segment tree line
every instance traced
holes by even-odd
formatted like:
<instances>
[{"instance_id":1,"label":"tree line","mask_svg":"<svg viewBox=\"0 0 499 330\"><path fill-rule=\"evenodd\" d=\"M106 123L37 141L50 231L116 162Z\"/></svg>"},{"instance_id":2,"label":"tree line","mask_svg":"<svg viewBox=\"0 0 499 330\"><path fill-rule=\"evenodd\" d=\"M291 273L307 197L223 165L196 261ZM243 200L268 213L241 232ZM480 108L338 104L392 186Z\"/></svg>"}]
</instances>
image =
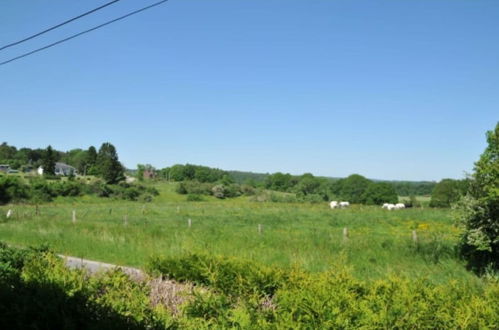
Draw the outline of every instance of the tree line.
<instances>
[{"instance_id":1,"label":"tree line","mask_svg":"<svg viewBox=\"0 0 499 330\"><path fill-rule=\"evenodd\" d=\"M11 168L23 171L31 171L41 166L45 176L50 177L55 175L55 166L56 162L61 162L73 166L81 175L94 175L103 178L108 184L115 184L125 179L124 174L125 168L119 161L116 149L111 143L103 143L98 151L93 145L85 150L79 148L70 150L66 152L55 150L50 145L45 149L39 149L22 148L18 149L14 146L10 146L5 142L0 145L0 164L8 164Z\"/></svg>"}]
</instances>

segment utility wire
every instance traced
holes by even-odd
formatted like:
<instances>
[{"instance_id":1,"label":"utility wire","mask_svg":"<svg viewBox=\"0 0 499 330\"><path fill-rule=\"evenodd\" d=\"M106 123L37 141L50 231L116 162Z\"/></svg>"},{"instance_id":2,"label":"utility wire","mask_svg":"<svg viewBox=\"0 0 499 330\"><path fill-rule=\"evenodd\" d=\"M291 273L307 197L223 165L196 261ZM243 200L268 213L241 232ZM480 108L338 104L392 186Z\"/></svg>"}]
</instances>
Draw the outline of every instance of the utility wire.
<instances>
[{"instance_id":1,"label":"utility wire","mask_svg":"<svg viewBox=\"0 0 499 330\"><path fill-rule=\"evenodd\" d=\"M76 20L93 13L97 11L113 4L121 0L115 0L101 6L84 13L80 15L65 21L59 24L54 26L35 34L18 41L8 44L4 46L0 47L0 51L5 49L22 43L32 39L58 28L71 22Z\"/></svg>"},{"instance_id":2,"label":"utility wire","mask_svg":"<svg viewBox=\"0 0 499 330\"><path fill-rule=\"evenodd\" d=\"M0 62L0 66L4 65L36 53L55 46L88 33L121 20L149 9L155 7L168 1L169 0L164 0L157 2L150 5L134 11L129 13L125 15L104 23L87 30L81 32L60 40L45 46L23 54L5 61Z\"/></svg>"}]
</instances>

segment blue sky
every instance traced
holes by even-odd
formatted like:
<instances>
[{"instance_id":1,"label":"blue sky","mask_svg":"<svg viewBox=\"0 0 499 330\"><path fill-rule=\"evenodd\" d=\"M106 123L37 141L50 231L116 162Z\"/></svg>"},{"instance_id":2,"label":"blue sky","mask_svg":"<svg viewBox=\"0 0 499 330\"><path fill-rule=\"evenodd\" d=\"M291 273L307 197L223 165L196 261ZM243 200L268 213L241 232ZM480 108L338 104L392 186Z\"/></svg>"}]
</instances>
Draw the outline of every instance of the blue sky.
<instances>
[{"instance_id":1,"label":"blue sky","mask_svg":"<svg viewBox=\"0 0 499 330\"><path fill-rule=\"evenodd\" d=\"M359 173L371 178L407 180L439 180L446 177L459 178L470 171L486 145L484 132L493 128L499 119L499 1L443 0L384 1L320 0L309 1L279 0L170 0L166 4L43 52L0 67L0 139L16 146L45 147L50 144L57 149L64 150L110 142L115 145L124 164L132 169L138 163L149 163L159 168L178 163L195 163L222 168L266 172L310 173L338 177ZM10 1L0 1L0 45L7 44L100 5L107 1ZM1 61L93 26L155 1L123 0L99 12L23 45L0 52Z\"/></svg>"}]
</instances>

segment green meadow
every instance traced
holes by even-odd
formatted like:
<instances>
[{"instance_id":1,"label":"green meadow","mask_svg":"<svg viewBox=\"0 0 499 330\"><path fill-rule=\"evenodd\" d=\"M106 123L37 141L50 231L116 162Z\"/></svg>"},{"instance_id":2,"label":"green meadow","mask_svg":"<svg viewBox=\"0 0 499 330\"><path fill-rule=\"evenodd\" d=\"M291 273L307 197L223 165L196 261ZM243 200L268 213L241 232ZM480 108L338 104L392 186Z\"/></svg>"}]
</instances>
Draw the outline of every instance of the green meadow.
<instances>
[{"instance_id":1,"label":"green meadow","mask_svg":"<svg viewBox=\"0 0 499 330\"><path fill-rule=\"evenodd\" d=\"M465 269L464 264L456 255L454 248L459 232L453 224L451 209L416 208L393 211L384 210L379 207L355 205L348 209L331 210L326 203L276 203L252 201L249 197L221 200L205 196L203 201L188 202L186 196L174 193L174 184L155 184L161 194L150 203L130 202L96 197L58 198L54 202L38 205L17 204L0 206L0 240L16 246L30 246L47 245L58 253L106 262L143 268L153 256L175 257L193 253L205 253L216 256L232 256L252 260L259 263L287 268L298 268L312 272L348 268L358 279L374 279L385 278L393 274L414 278L426 278L433 282L442 283L455 279L474 285L480 283L479 279ZM13 209L13 215L6 219L7 209ZM72 223L73 209L76 215L76 222ZM346 227L348 236L343 235Z\"/></svg>"}]
</instances>

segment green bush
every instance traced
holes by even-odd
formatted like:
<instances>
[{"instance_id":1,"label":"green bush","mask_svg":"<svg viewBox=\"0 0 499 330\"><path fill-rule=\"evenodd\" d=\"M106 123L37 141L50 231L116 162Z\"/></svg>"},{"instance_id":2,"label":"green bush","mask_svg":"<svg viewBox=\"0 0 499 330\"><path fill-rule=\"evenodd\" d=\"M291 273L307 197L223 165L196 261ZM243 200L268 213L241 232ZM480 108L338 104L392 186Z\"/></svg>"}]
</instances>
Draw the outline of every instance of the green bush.
<instances>
[{"instance_id":1,"label":"green bush","mask_svg":"<svg viewBox=\"0 0 499 330\"><path fill-rule=\"evenodd\" d=\"M163 329L174 326L174 322L163 309L152 307L149 298L149 289L145 283L137 283L129 279L125 274L118 270L105 273L99 276L91 277L82 270L69 270L64 264L62 259L49 252L11 249L0 243L0 328L5 329Z\"/></svg>"},{"instance_id":2,"label":"green bush","mask_svg":"<svg viewBox=\"0 0 499 330\"><path fill-rule=\"evenodd\" d=\"M274 268L263 266L250 261L245 261L234 258L222 257L211 257L207 255L195 254L191 254L181 258L156 258L151 260L148 267L149 272L154 273L159 273L169 278L175 279L179 281L188 281L213 287L227 295L236 296L254 293L261 295L273 295L279 286L282 279L282 275L281 271Z\"/></svg>"},{"instance_id":3,"label":"green bush","mask_svg":"<svg viewBox=\"0 0 499 330\"><path fill-rule=\"evenodd\" d=\"M195 181L184 181L186 182L181 182L177 185L176 192L180 194L188 194L207 195L211 195L212 193L213 184L209 183L202 183Z\"/></svg>"},{"instance_id":4,"label":"green bush","mask_svg":"<svg viewBox=\"0 0 499 330\"><path fill-rule=\"evenodd\" d=\"M201 195L195 194L188 194L186 198L187 201L203 201L203 197Z\"/></svg>"},{"instance_id":5,"label":"green bush","mask_svg":"<svg viewBox=\"0 0 499 330\"><path fill-rule=\"evenodd\" d=\"M462 256L468 261L468 267L479 273L483 273L487 270L494 272L499 272L499 123L497 123L495 129L487 132L487 146L477 162L475 163L474 172L470 179L469 192L466 198L462 199L459 208L461 212L459 212L458 222L463 230L461 241L459 245Z\"/></svg>"},{"instance_id":6,"label":"green bush","mask_svg":"<svg viewBox=\"0 0 499 330\"><path fill-rule=\"evenodd\" d=\"M256 264L231 258L217 258L200 255L190 255L180 258L156 259L150 263L149 270L179 281L190 281L206 287L184 309L186 319L180 321L185 327L204 326L219 328L322 329L337 329L379 328L398 329L416 328L431 329L436 328L453 329L457 328L492 329L499 325L499 283L493 281L485 284L482 291L471 289L456 282L436 285L424 279L411 280L395 276L386 279L366 282L355 279L347 270L337 270L319 273L308 273L294 269L290 270L268 269Z\"/></svg>"},{"instance_id":7,"label":"green bush","mask_svg":"<svg viewBox=\"0 0 499 330\"><path fill-rule=\"evenodd\" d=\"M30 196L29 186L23 183L21 179L17 177L7 176L0 176L0 204L4 204L13 201L19 201L24 200L29 198Z\"/></svg>"},{"instance_id":8,"label":"green bush","mask_svg":"<svg viewBox=\"0 0 499 330\"><path fill-rule=\"evenodd\" d=\"M319 273L310 273L295 269L281 269L239 259L192 254L177 258L157 258L150 261L149 270L153 275L161 274L172 279L196 283L198 287L189 292L190 297L178 306L178 313L174 315L162 306L152 304L151 289L146 282L133 281L121 271L117 270L91 276L82 270L67 269L62 259L44 249L14 249L0 243L0 329L202 329L206 328L221 329L231 328L250 329L496 329L499 322L499 282L493 279L484 281L478 289L455 281L437 285L423 279L410 280L396 275L380 280L362 281L355 278L345 269L336 269Z\"/></svg>"},{"instance_id":9,"label":"green bush","mask_svg":"<svg viewBox=\"0 0 499 330\"><path fill-rule=\"evenodd\" d=\"M382 182L373 182L369 184L367 189L364 193L364 197L366 204L371 205L381 205L384 203L398 203L398 196L395 190L391 184Z\"/></svg>"}]
</instances>

